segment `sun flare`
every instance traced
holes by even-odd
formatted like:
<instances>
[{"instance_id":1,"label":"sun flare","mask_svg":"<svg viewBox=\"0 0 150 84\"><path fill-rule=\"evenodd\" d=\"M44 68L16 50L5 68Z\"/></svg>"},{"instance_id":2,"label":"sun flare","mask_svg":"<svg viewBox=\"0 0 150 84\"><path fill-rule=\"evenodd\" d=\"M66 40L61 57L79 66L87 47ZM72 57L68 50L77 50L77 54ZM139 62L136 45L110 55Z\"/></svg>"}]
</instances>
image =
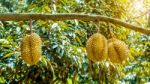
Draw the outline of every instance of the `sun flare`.
<instances>
[{"instance_id":1,"label":"sun flare","mask_svg":"<svg viewBox=\"0 0 150 84\"><path fill-rule=\"evenodd\" d=\"M144 5L144 1L142 0L136 0L133 4L133 10L137 12L144 12L145 10Z\"/></svg>"}]
</instances>

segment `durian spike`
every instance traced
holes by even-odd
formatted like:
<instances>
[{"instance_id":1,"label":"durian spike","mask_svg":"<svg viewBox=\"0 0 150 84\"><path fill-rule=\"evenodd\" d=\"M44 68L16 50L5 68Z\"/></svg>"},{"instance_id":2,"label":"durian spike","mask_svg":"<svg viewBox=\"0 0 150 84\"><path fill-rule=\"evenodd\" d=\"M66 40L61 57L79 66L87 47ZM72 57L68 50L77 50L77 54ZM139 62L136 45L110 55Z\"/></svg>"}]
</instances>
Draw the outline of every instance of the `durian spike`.
<instances>
[{"instance_id":1,"label":"durian spike","mask_svg":"<svg viewBox=\"0 0 150 84\"><path fill-rule=\"evenodd\" d=\"M114 63L118 64L122 64L123 61L127 60L129 54L129 50L127 45L122 41L115 38L111 38L110 40L109 38L108 44L109 42L108 47L108 56L111 62Z\"/></svg>"},{"instance_id":2,"label":"durian spike","mask_svg":"<svg viewBox=\"0 0 150 84\"><path fill-rule=\"evenodd\" d=\"M90 60L94 62L97 62L100 61L98 62L106 60L107 56L108 47L107 44L107 40L103 35L99 33L97 33L93 34L87 41L86 46L87 55Z\"/></svg>"},{"instance_id":3,"label":"durian spike","mask_svg":"<svg viewBox=\"0 0 150 84\"><path fill-rule=\"evenodd\" d=\"M39 60L40 60L42 52L41 48L42 44L42 43L41 39L39 35L35 33L33 33L31 34L26 36L22 39L21 46L21 56L25 63L32 65L36 64L36 62L37 64Z\"/></svg>"}]
</instances>

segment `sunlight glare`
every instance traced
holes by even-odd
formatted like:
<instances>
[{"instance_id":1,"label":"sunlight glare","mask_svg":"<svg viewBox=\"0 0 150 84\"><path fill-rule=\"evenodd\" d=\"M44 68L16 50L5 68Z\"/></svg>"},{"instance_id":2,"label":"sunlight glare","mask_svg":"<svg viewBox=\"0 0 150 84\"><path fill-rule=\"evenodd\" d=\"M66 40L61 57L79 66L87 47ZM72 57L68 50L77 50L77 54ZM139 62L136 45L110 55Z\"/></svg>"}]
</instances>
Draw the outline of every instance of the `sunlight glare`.
<instances>
[{"instance_id":1,"label":"sunlight glare","mask_svg":"<svg viewBox=\"0 0 150 84\"><path fill-rule=\"evenodd\" d=\"M138 12L140 12L144 11L144 5L143 0L137 0L133 5L134 10Z\"/></svg>"}]
</instances>

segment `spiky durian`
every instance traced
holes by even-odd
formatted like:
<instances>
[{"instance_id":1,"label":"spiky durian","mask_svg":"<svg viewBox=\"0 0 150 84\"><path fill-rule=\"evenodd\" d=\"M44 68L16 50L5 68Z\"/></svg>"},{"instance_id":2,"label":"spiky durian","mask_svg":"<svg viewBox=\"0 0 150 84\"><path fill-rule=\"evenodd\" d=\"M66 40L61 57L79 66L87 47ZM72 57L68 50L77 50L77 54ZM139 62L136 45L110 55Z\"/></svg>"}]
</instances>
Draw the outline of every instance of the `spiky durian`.
<instances>
[{"instance_id":1,"label":"spiky durian","mask_svg":"<svg viewBox=\"0 0 150 84\"><path fill-rule=\"evenodd\" d=\"M40 60L41 56L41 51L42 53L41 49L42 43L41 39L39 35L35 33L33 33L31 34L26 36L22 39L21 46L21 56L24 61L28 64L32 65L35 64Z\"/></svg>"},{"instance_id":2,"label":"spiky durian","mask_svg":"<svg viewBox=\"0 0 150 84\"><path fill-rule=\"evenodd\" d=\"M111 38L113 39L109 39L108 42L108 57L112 63L121 64L122 64L123 61L126 60L129 54L129 50L127 46L124 42L119 40L115 38Z\"/></svg>"},{"instance_id":3,"label":"spiky durian","mask_svg":"<svg viewBox=\"0 0 150 84\"><path fill-rule=\"evenodd\" d=\"M96 33L92 35L88 40L86 44L86 47L87 55L89 59L90 60L94 62L96 62L106 60L108 52L107 40L103 35L99 33Z\"/></svg>"}]
</instances>

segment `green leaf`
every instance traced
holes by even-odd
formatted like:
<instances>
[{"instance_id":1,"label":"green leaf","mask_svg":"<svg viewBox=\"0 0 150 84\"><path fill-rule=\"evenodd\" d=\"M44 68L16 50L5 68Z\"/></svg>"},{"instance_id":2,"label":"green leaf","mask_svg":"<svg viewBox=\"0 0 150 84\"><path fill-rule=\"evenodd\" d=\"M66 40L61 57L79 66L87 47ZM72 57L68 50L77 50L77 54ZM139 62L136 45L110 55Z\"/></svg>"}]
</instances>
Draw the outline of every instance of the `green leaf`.
<instances>
[{"instance_id":1,"label":"green leaf","mask_svg":"<svg viewBox=\"0 0 150 84\"><path fill-rule=\"evenodd\" d=\"M6 83L6 81L4 77L0 77L0 83L2 84Z\"/></svg>"}]
</instances>

